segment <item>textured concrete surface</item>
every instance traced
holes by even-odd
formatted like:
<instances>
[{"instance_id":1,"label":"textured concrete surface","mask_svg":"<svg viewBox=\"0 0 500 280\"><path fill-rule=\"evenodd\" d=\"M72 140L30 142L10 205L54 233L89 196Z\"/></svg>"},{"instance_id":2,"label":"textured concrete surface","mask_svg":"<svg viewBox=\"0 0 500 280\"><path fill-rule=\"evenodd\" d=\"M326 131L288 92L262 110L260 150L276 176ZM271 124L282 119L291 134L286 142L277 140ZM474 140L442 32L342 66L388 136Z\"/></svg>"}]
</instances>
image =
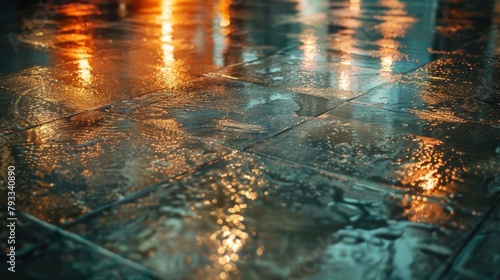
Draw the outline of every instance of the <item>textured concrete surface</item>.
<instances>
[{"instance_id":1,"label":"textured concrete surface","mask_svg":"<svg viewBox=\"0 0 500 280\"><path fill-rule=\"evenodd\" d=\"M485 0L368 0L322 1L279 0L273 1L217 0L69 1L5 1L0 4L0 106L0 201L2 225L16 217L16 273L10 272L3 261L0 279L470 279L500 279L500 1ZM0 245L4 256L11 251L7 226L1 226ZM8 189L8 166L15 166L16 189ZM14 214L8 209L10 197L15 197Z\"/></svg>"}]
</instances>

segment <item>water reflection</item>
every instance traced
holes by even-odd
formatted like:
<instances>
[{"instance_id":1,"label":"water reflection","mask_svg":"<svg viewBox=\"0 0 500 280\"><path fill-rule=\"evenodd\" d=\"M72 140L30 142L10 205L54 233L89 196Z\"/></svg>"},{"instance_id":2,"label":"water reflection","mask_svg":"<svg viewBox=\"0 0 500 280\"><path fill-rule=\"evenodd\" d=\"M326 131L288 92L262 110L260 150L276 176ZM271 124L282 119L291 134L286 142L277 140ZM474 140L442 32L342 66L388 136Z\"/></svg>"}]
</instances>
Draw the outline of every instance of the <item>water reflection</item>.
<instances>
[{"instance_id":1,"label":"water reflection","mask_svg":"<svg viewBox=\"0 0 500 280\"><path fill-rule=\"evenodd\" d=\"M211 191L202 194L204 207L211 209L210 214L210 219L216 222L218 229L207 237L202 235L198 236L198 240L207 240L208 244L205 245L215 249L208 258L212 261L212 265L205 265L204 270L208 279L231 279L239 274L238 263L243 256L241 252L246 244L250 236L250 231L244 226L245 213L250 202L258 198L258 188L264 185L263 178L260 177L262 166L248 166L239 162L229 164L227 173L220 174L209 176L208 182L213 181L210 185ZM265 248L260 245L255 253L259 256L263 254ZM248 174L236 174L240 170L249 170Z\"/></svg>"},{"instance_id":2,"label":"water reflection","mask_svg":"<svg viewBox=\"0 0 500 280\"><path fill-rule=\"evenodd\" d=\"M230 25L231 23L231 5L233 1L234 0L220 0L219 3L220 27L226 27Z\"/></svg>"},{"instance_id":3,"label":"water reflection","mask_svg":"<svg viewBox=\"0 0 500 280\"><path fill-rule=\"evenodd\" d=\"M76 59L77 62L81 71L81 77L85 82L86 84L90 85L91 81L89 79L90 71L91 67L88 59L94 55L95 51L93 30L94 28L92 22L84 18L98 12L97 8L93 4L71 3L72 4L63 5L58 11L58 16L62 18L57 23L57 29L53 38L52 39L55 45L55 47L60 48L66 59L71 60Z\"/></svg>"},{"instance_id":4,"label":"water reflection","mask_svg":"<svg viewBox=\"0 0 500 280\"><path fill-rule=\"evenodd\" d=\"M328 100L281 91L274 88L238 83L218 83L213 87L196 80L197 89L167 91L173 93L139 114L135 109L159 96L162 92L131 100L122 108L126 118L103 114L82 116L56 121L19 134L5 136L16 145L11 151L4 149L6 138L0 138L2 164L19 164L30 175L19 178L27 181L19 199L27 212L52 223L63 223L123 197L133 192L175 175L192 176L202 163L211 162L185 183L201 195L194 200L184 195L182 187L165 194L165 201L143 212L134 204L126 214L138 219L133 223L142 234L124 234L121 225L99 217L98 233L104 227L109 234L99 233L88 238L102 238L106 248L116 252L140 252L124 256L168 275L165 263L173 257L184 260L176 269L191 273L191 268L203 270L208 279L254 278L273 279L244 271L268 270L276 278L289 272L289 268L312 254L315 244L303 242L320 235L329 236L343 228L345 245L332 247L331 252L340 265L322 264L333 271L341 267L372 276L375 263L379 271L400 273L410 278L428 260L429 249L442 260L453 254L452 250L435 246L429 240L443 241L434 227L449 221L474 220L464 215L450 215L466 199L470 205L482 200L473 197L479 190L466 190L472 181L461 184L469 163L463 163L460 143L445 137L424 137L434 116L423 114L401 114L362 105L341 106L323 115L333 107ZM133 8L121 1L116 9L124 25L96 20L93 8L82 4L65 6L53 27L55 44L71 61L63 78L74 79L75 90L68 93L71 104L81 110L95 99L102 99L98 107L165 87L174 88L192 77L221 66L242 61L249 39L245 16L231 1L191 1L168 0L148 2ZM313 83L323 78L332 89L351 90L362 82L358 75L391 75L396 72L407 47L423 49L427 44L415 45L410 30L418 24L411 14L411 1L378 1L374 25L370 27L377 37L364 36L368 5L374 1L351 0L343 2L343 12L350 13L339 33L331 34L333 17L319 25L309 24L292 34L300 41L301 63L287 65L289 73L298 73ZM200 136L247 146L268 137L277 137L258 144L268 144L286 159L322 169L345 174L354 179L338 178L339 186L329 177L318 179L317 170L286 165L277 170L278 160L266 170L247 164L255 159L230 159L214 167L213 161L224 147L210 148L182 134L189 131ZM436 80L446 81L451 75L430 72L418 84L429 92L418 102L441 109L440 102L454 102L458 96L436 97ZM321 1L295 1L300 20L321 15ZM375 233L376 229L399 223L405 218L426 228L428 235L405 229ZM137 44L133 48L99 50L105 40L119 40L123 37ZM411 93L405 90L393 94L383 101L403 99ZM130 84L135 89L151 82L156 85L138 89L137 95L122 91ZM421 248L404 246L403 233L414 243L425 243ZM283 186L272 200L263 189ZM406 254L405 265L395 269L390 263ZM496 76L483 66L485 83L491 83ZM477 145L470 152L490 160L483 149ZM451 131L450 123L460 123L456 118L443 118ZM192 212L184 211L183 205L193 202ZM172 211L158 218L151 212ZM308 75L323 66L321 76ZM109 91L76 91L94 87ZM128 118L154 123L154 128ZM393 206L405 194L401 207ZM370 181L360 187L359 177ZM341 48L341 52L329 51L328 47ZM275 15L270 13L262 16L267 20ZM453 199L457 192L465 199ZM320 121L331 115L330 123ZM151 71L134 80L142 71ZM186 225L187 231L175 231ZM362 64L371 59L376 64ZM205 168L215 168L210 175ZM264 29L273 27L266 21ZM273 154L268 148L261 153ZM91 217L81 224L89 225ZM391 189L392 182L400 188Z\"/></svg>"},{"instance_id":5,"label":"water reflection","mask_svg":"<svg viewBox=\"0 0 500 280\"><path fill-rule=\"evenodd\" d=\"M438 139L419 136L412 140L417 143L417 147L411 150L408 157L413 162L402 165L402 170L396 175L403 185L417 188L422 190L421 193L427 195L432 194L434 190L446 188L445 185L458 179L458 171L461 167L450 164L450 160L451 154L445 154L440 146L444 143Z\"/></svg>"},{"instance_id":6,"label":"water reflection","mask_svg":"<svg viewBox=\"0 0 500 280\"><path fill-rule=\"evenodd\" d=\"M342 26L346 26L347 30L342 29L332 36L330 42L330 47L334 49L338 49L342 51L340 59L340 64L351 65L357 65L375 67L368 61L378 59L378 67L382 75L389 75L395 71L394 66L395 62L403 62L408 59L403 53L401 49L413 46L404 46L401 42L410 42L412 45L418 43L411 41L413 34L408 33L417 21L415 17L409 14L409 7L404 3L398 0L384 0L380 2L381 12L374 12L369 9L369 3L361 0L351 0L346 8L339 10L343 13L338 12L342 17L342 21L338 23Z\"/></svg>"},{"instance_id":7,"label":"water reflection","mask_svg":"<svg viewBox=\"0 0 500 280\"><path fill-rule=\"evenodd\" d=\"M382 21L379 26L375 26L371 28L379 29L382 36L382 38L377 42L380 48L378 54L381 58L381 73L392 73L392 69L394 61L405 59L399 50L400 44L397 40L399 38L406 38L408 31L413 25L418 20L408 14L408 9L404 3L398 0L381 0L380 5L385 8L385 12L379 17L375 16L374 18Z\"/></svg>"},{"instance_id":8,"label":"water reflection","mask_svg":"<svg viewBox=\"0 0 500 280\"><path fill-rule=\"evenodd\" d=\"M174 52L175 48L173 44L172 35L173 31L173 27L176 23L173 14L173 7L174 0L168 0L162 1L161 8L161 14L159 18L159 22L161 23L161 35L160 40L162 43L161 47L162 51L162 56L164 64L160 68L167 85L172 85L176 82L178 73L175 68L175 61Z\"/></svg>"},{"instance_id":9,"label":"water reflection","mask_svg":"<svg viewBox=\"0 0 500 280\"><path fill-rule=\"evenodd\" d=\"M361 1L363 0L350 0L349 8L350 10L355 12L359 12L361 8Z\"/></svg>"}]
</instances>

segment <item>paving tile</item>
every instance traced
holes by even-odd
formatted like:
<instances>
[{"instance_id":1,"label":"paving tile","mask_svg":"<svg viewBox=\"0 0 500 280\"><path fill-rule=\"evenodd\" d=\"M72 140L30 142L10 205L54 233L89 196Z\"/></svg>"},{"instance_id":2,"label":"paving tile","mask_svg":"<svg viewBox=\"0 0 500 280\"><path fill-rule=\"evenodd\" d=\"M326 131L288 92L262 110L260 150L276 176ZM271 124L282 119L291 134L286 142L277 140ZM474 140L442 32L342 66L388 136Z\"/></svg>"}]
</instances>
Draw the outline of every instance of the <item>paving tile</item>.
<instances>
[{"instance_id":1,"label":"paving tile","mask_svg":"<svg viewBox=\"0 0 500 280\"><path fill-rule=\"evenodd\" d=\"M323 60L377 69L384 73L400 73L412 70L429 62L432 58L428 50L432 47L433 37L432 12L433 6L432 2L415 2L399 1L395 3L377 3L369 1L355 2L336 1L330 3L330 9L323 24L318 24L317 28L312 27L303 31L301 38L302 46L289 52L293 56L300 57L304 60Z\"/></svg>"},{"instance_id":2,"label":"paving tile","mask_svg":"<svg viewBox=\"0 0 500 280\"><path fill-rule=\"evenodd\" d=\"M483 85L483 90L489 92L496 91L498 95L498 81L500 65L500 60L488 57L488 54L476 55L462 55L447 55L419 69L412 73L412 78L416 81L429 79L441 83L452 83L460 85Z\"/></svg>"},{"instance_id":3,"label":"paving tile","mask_svg":"<svg viewBox=\"0 0 500 280\"><path fill-rule=\"evenodd\" d=\"M413 113L423 119L440 119L446 121L462 123L477 123L500 128L500 108L498 105L500 101L500 91L485 91L483 85L458 84L451 82L437 80L430 78L423 78L418 76L406 77L401 81L385 85L374 90L356 99L354 102L371 105L392 110L398 110Z\"/></svg>"},{"instance_id":4,"label":"paving tile","mask_svg":"<svg viewBox=\"0 0 500 280\"><path fill-rule=\"evenodd\" d=\"M353 2L335 1L330 3L330 8L327 14L317 26L311 25L305 26L306 20L295 20L303 25L302 31L299 36L301 44L298 48L292 49L286 53L306 61L316 60L338 62L345 64L366 67L376 69L384 73L406 73L434 60L444 54L469 51L474 49L462 47L469 42L479 38L491 30L488 25L481 22L490 11L486 2L479 5L474 3L454 4L443 1L439 3L429 1L397 1L387 2L359 1Z\"/></svg>"},{"instance_id":5,"label":"paving tile","mask_svg":"<svg viewBox=\"0 0 500 280\"><path fill-rule=\"evenodd\" d=\"M450 272L445 278L452 280L464 279L496 279L500 278L500 255L498 250L500 242L500 203L494 209L481 225L478 230L462 251L455 261ZM500 183L497 180L497 188Z\"/></svg>"},{"instance_id":6,"label":"paving tile","mask_svg":"<svg viewBox=\"0 0 500 280\"><path fill-rule=\"evenodd\" d=\"M464 236L480 217L467 214L455 215L445 209L439 200L408 199L404 192L388 186L319 173L308 169L261 157L240 153L233 153L214 163L188 175L168 181L152 192L138 199L105 211L101 215L74 225L69 230L110 250L152 269L160 275L168 275L175 279L218 279L223 278L262 279L282 279L299 269L307 256L328 254L338 246L352 250L353 254L344 257L354 262L361 273L368 271L375 266L384 266L376 271L380 277L392 271L393 265L399 269L393 275L425 278L439 265L439 261L449 258ZM365 251L370 254L385 251L380 258L362 257ZM402 262L395 260L403 253L407 258ZM422 263L422 271L412 268ZM364 240L363 231L370 238Z\"/></svg>"},{"instance_id":7,"label":"paving tile","mask_svg":"<svg viewBox=\"0 0 500 280\"><path fill-rule=\"evenodd\" d=\"M434 120L426 120L414 115L389 111L361 105L346 104L309 122L254 146L251 150L260 153L307 165L324 170L341 173L360 178L392 184L400 188L409 190L416 195L424 195L446 197L451 208L458 206L477 211L487 211L495 193L491 194L484 180L499 176L499 158L500 130L476 124L451 123Z\"/></svg>"},{"instance_id":8,"label":"paving tile","mask_svg":"<svg viewBox=\"0 0 500 280\"><path fill-rule=\"evenodd\" d=\"M271 86L308 94L324 96L325 97L347 99L355 97L364 92L386 82L394 80L397 77L389 75L382 75L375 69L364 68L336 63L316 61L308 61L304 62L299 59L295 59L282 55L275 55L275 56L249 63L226 68L214 74L233 78L239 80Z\"/></svg>"},{"instance_id":9,"label":"paving tile","mask_svg":"<svg viewBox=\"0 0 500 280\"><path fill-rule=\"evenodd\" d=\"M234 147L243 148L310 119L342 103L342 99L330 100L325 98L300 94L263 86L218 78L204 78L193 81L188 87L173 92L167 97L158 102L134 110L135 104L140 103L135 99L113 106L109 111L121 114L129 118L143 121L168 129L177 129L193 135L217 140ZM149 103L146 99L143 103Z\"/></svg>"},{"instance_id":10,"label":"paving tile","mask_svg":"<svg viewBox=\"0 0 500 280\"><path fill-rule=\"evenodd\" d=\"M2 166L13 165L20 172L17 177L17 208L52 224L62 224L133 192L165 179L189 170L225 154L231 150L223 147L186 138L181 132L173 130L167 131L157 129L151 126L93 111L54 122L21 132L2 137Z\"/></svg>"},{"instance_id":11,"label":"paving tile","mask_svg":"<svg viewBox=\"0 0 500 280\"><path fill-rule=\"evenodd\" d=\"M149 7L148 13L139 11L134 16L119 26L110 27L105 34L122 34L126 37L133 37L142 42L143 47L127 50L103 50L100 54L114 59L141 64L148 64L160 68L171 67L188 72L199 72L214 71L220 67L250 61L264 57L299 41L287 39L289 32L289 24L275 24L263 21L253 16L259 14L259 7L245 7L225 2L216 3L210 2L196 3L199 7L204 6L203 12L197 11L198 17L193 17L188 13L193 12L192 1L180 1L153 8ZM219 24L214 25L214 20L219 20ZM172 19L166 23L165 18Z\"/></svg>"},{"instance_id":12,"label":"paving tile","mask_svg":"<svg viewBox=\"0 0 500 280\"><path fill-rule=\"evenodd\" d=\"M123 92L117 91L102 92L95 88L77 87L65 84L57 80L40 80L44 75L39 76L30 71L29 73L24 73L7 78L0 81L0 85L14 92L19 96L32 96L38 99L42 99L53 104L57 107L61 107L66 114L66 116L72 113L80 112L101 107L105 105L126 99L130 99L131 95Z\"/></svg>"},{"instance_id":13,"label":"paving tile","mask_svg":"<svg viewBox=\"0 0 500 280\"><path fill-rule=\"evenodd\" d=\"M79 112L104 106L165 88L174 88L197 76L183 72L176 72L175 68L169 69L157 69L146 66L111 60L91 58L75 62L61 64L47 68L33 68L18 74L0 79L0 87L22 94L28 92L32 95L48 100L75 112Z\"/></svg>"},{"instance_id":14,"label":"paving tile","mask_svg":"<svg viewBox=\"0 0 500 280\"><path fill-rule=\"evenodd\" d=\"M102 54L107 58L142 65L149 65L156 68L165 73L165 79L170 78L166 75L172 75L170 79L179 78L183 76L192 77L215 71L224 65L215 61L211 52L198 54L193 46L188 45L184 47L181 43L171 46L165 43L152 44L146 48L140 48L127 50L111 51Z\"/></svg>"},{"instance_id":15,"label":"paving tile","mask_svg":"<svg viewBox=\"0 0 500 280\"><path fill-rule=\"evenodd\" d=\"M73 63L57 65L52 71L55 79L64 84L76 87L92 88L102 95L125 99L161 89L174 87L196 77L196 75L176 70L175 66L158 69L138 64L129 63L107 59L95 58L79 60Z\"/></svg>"},{"instance_id":16,"label":"paving tile","mask_svg":"<svg viewBox=\"0 0 500 280\"><path fill-rule=\"evenodd\" d=\"M100 109L106 112L119 115L130 117L140 108L163 100L169 98L175 94L174 90L165 89L146 94L141 96L132 98L127 100L111 104Z\"/></svg>"},{"instance_id":17,"label":"paving tile","mask_svg":"<svg viewBox=\"0 0 500 280\"><path fill-rule=\"evenodd\" d=\"M0 88L8 90L15 92L26 92L42 86L50 85L51 83L55 83L58 81L51 76L52 72L49 67L29 67L18 73L11 75L4 76L0 77Z\"/></svg>"},{"instance_id":18,"label":"paving tile","mask_svg":"<svg viewBox=\"0 0 500 280\"><path fill-rule=\"evenodd\" d=\"M60 104L44 99L38 97L34 94L30 93L17 93L0 89L0 103L3 108L0 114L0 131L5 134L21 130L45 123L62 118L66 115L71 113L71 111Z\"/></svg>"},{"instance_id":19,"label":"paving tile","mask_svg":"<svg viewBox=\"0 0 500 280\"><path fill-rule=\"evenodd\" d=\"M1 279L54 279L55 276L58 279L135 279L139 280L152 279L156 279L154 274L149 272L145 269L138 269L134 266L129 265L120 261L120 259L101 252L98 247L57 235L46 239L41 247L33 249L27 254L16 259L15 273L3 269L0 273Z\"/></svg>"},{"instance_id":20,"label":"paving tile","mask_svg":"<svg viewBox=\"0 0 500 280\"><path fill-rule=\"evenodd\" d=\"M409 111L420 114L455 122L474 122L499 127L498 109L500 102L500 88L499 79L500 59L493 57L489 57L489 53L485 52L477 55L466 55L462 54L452 55L447 55L405 76L398 82L376 90L356 100L366 104L374 104L385 108Z\"/></svg>"},{"instance_id":21,"label":"paving tile","mask_svg":"<svg viewBox=\"0 0 500 280\"><path fill-rule=\"evenodd\" d=\"M389 42L384 45L366 44L345 38L339 39L331 39L341 41L338 48L341 50L327 49L326 54L322 56L315 57L314 60L319 61L325 61L334 62L346 65L351 65L359 67L364 67L378 70L382 74L386 75L404 73L409 72L423 66L433 60L432 55L426 51L398 50L397 46L402 44L395 42ZM312 60L307 55L307 44L300 47L283 53L292 57L304 61Z\"/></svg>"}]
</instances>

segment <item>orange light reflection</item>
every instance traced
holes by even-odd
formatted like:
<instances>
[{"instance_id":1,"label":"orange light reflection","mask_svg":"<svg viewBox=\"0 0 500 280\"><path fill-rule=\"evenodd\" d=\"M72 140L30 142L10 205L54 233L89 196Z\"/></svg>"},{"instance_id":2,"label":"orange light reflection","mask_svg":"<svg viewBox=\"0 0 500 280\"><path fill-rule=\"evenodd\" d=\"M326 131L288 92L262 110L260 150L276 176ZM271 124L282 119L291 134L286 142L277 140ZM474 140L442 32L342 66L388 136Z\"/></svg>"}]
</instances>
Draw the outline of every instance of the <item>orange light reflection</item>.
<instances>
[{"instance_id":1,"label":"orange light reflection","mask_svg":"<svg viewBox=\"0 0 500 280\"><path fill-rule=\"evenodd\" d=\"M231 4L233 0L220 0L219 4L220 24L221 27L226 27L230 25L231 23L230 10Z\"/></svg>"},{"instance_id":2,"label":"orange light reflection","mask_svg":"<svg viewBox=\"0 0 500 280\"><path fill-rule=\"evenodd\" d=\"M177 80L178 72L176 69L175 64L174 50L175 50L173 43L173 28L174 20L173 11L172 11L175 0L163 0L161 6L161 12L159 20L161 24L161 37L160 37L162 53L163 64L161 68L162 74L162 78L164 78L167 85L174 85Z\"/></svg>"},{"instance_id":3,"label":"orange light reflection","mask_svg":"<svg viewBox=\"0 0 500 280\"><path fill-rule=\"evenodd\" d=\"M458 172L460 168L451 163L445 158L445 154L438 148L444 143L438 139L419 136L414 139L418 148L410 152L410 157L413 162L405 164L395 175L398 180L404 185L414 189L421 195L414 195L407 197L403 203L406 209L405 213L410 221L419 222L430 222L438 224L446 219L453 212L436 203L427 203L429 197L438 192L450 192L450 187L449 183L457 180Z\"/></svg>"}]
</instances>

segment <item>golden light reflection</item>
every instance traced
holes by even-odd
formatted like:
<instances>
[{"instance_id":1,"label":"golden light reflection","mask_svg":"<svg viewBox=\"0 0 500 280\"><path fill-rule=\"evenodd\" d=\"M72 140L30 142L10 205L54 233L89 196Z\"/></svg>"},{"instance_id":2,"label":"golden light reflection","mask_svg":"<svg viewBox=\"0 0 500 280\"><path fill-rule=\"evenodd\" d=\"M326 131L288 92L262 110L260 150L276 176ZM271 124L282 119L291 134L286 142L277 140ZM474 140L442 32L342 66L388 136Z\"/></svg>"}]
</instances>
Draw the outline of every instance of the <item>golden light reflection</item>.
<instances>
[{"instance_id":1,"label":"golden light reflection","mask_svg":"<svg viewBox=\"0 0 500 280\"><path fill-rule=\"evenodd\" d=\"M448 209L441 205L430 201L425 197L413 195L414 196L407 196L403 198L402 206L405 208L403 215L407 217L409 221L417 223L431 223L437 225L444 223L449 219L450 215L454 214L452 210Z\"/></svg>"},{"instance_id":2,"label":"golden light reflection","mask_svg":"<svg viewBox=\"0 0 500 280\"><path fill-rule=\"evenodd\" d=\"M93 79L91 71L92 71L92 67L90 65L88 58L84 55L83 55L77 60L78 68L78 76L81 82L82 86L86 87L92 85Z\"/></svg>"},{"instance_id":3,"label":"golden light reflection","mask_svg":"<svg viewBox=\"0 0 500 280\"><path fill-rule=\"evenodd\" d=\"M70 17L78 17L87 16L100 13L98 7L93 4L89 3L68 3L64 5L59 5L58 9L58 13Z\"/></svg>"},{"instance_id":4,"label":"golden light reflection","mask_svg":"<svg viewBox=\"0 0 500 280\"><path fill-rule=\"evenodd\" d=\"M345 72L347 71L341 71L339 75L338 84L339 88L343 90L349 90L351 86L351 82L350 79L351 79L347 73Z\"/></svg>"},{"instance_id":5,"label":"golden light reflection","mask_svg":"<svg viewBox=\"0 0 500 280\"><path fill-rule=\"evenodd\" d=\"M58 29L54 39L63 48L61 52L67 57L74 62L74 71L77 80L70 83L79 87L87 88L93 86L95 82L95 77L93 73L92 57L95 53L95 45L93 35L93 25L91 21L86 20L82 17L97 12L96 7L91 4L69 4L64 6L59 12L61 15L65 16L65 20L59 22ZM74 88L74 90L65 92L72 96L65 96L72 107L83 108L88 108L92 106L95 97L93 91Z\"/></svg>"},{"instance_id":6,"label":"golden light reflection","mask_svg":"<svg viewBox=\"0 0 500 280\"><path fill-rule=\"evenodd\" d=\"M244 218L241 214L247 208L247 204L244 203L242 196L252 197L252 194L247 191L241 191L239 192L230 185L226 188L231 192L231 200L235 202L234 206L226 209L219 209L212 213L217 219L217 223L221 228L215 232L210 236L210 240L218 246L217 252L211 255L210 258L213 262L213 266L211 268L211 275L219 275L227 276L227 273L238 274L238 268L236 263L239 259L239 252L245 244L247 239L249 238L249 234L245 231L245 227L243 223Z\"/></svg>"},{"instance_id":7,"label":"golden light reflection","mask_svg":"<svg viewBox=\"0 0 500 280\"><path fill-rule=\"evenodd\" d=\"M394 63L392 56L393 55L386 55L388 56L383 56L381 59L381 65L382 71L391 71L393 63Z\"/></svg>"},{"instance_id":8,"label":"golden light reflection","mask_svg":"<svg viewBox=\"0 0 500 280\"><path fill-rule=\"evenodd\" d=\"M433 76L432 73L425 73L425 75L421 75L418 81L418 86L423 88L419 95L423 102L429 109L425 110L419 109L413 109L409 111L416 115L421 119L432 121L438 118L445 121L455 123L468 123L471 121L467 117L458 113L471 108L469 104L463 104L464 107L452 107L440 106L443 104L455 102L456 95L449 95L450 87L434 82L445 80L448 73L439 73L439 75ZM439 110L432 109L434 108L439 108Z\"/></svg>"},{"instance_id":9,"label":"golden light reflection","mask_svg":"<svg viewBox=\"0 0 500 280\"><path fill-rule=\"evenodd\" d=\"M354 32L344 36L339 40L329 42L341 51L340 58L340 64L348 66L352 65L355 61L352 54L357 52L355 44L357 43ZM361 11L361 0L351 0L349 3L349 10L345 12L350 15L344 19L344 24L353 30L357 30L363 26L363 22L358 18L362 18ZM349 67L341 67L338 71L338 75L336 79L339 89L348 91L352 89L352 85L356 82L356 76L352 76L353 69Z\"/></svg>"},{"instance_id":10,"label":"golden light reflection","mask_svg":"<svg viewBox=\"0 0 500 280\"><path fill-rule=\"evenodd\" d=\"M401 52L398 50L399 44L396 40L390 39L382 39L378 41L378 45L379 43L380 48L378 52L381 58L381 74L392 73L392 68L394 64L395 60L401 59Z\"/></svg>"},{"instance_id":11,"label":"golden light reflection","mask_svg":"<svg viewBox=\"0 0 500 280\"><path fill-rule=\"evenodd\" d=\"M349 9L356 12L360 10L361 8L361 0L350 0L350 2Z\"/></svg>"},{"instance_id":12,"label":"golden light reflection","mask_svg":"<svg viewBox=\"0 0 500 280\"><path fill-rule=\"evenodd\" d=\"M414 139L418 146L418 149L412 151L411 156L414 161L403 166L403 170L396 175L402 184L420 188L426 193L428 193L435 189L439 188L443 176L449 176L453 174L445 175L441 174L440 170L444 167L445 163L444 159L444 153L435 148L443 143L439 140L420 136Z\"/></svg>"},{"instance_id":13,"label":"golden light reflection","mask_svg":"<svg viewBox=\"0 0 500 280\"><path fill-rule=\"evenodd\" d=\"M408 157L412 162L404 165L395 175L398 180L404 185L412 188L416 188L419 195L413 195L405 197L403 201L403 205L406 209L405 214L410 221L419 222L427 222L438 223L445 220L453 212L437 203L428 203L428 197L433 196L436 192L445 193L451 191L449 183L457 180L459 168L455 164L451 164L446 158L444 152L440 151L439 146L443 145L443 142L437 139L419 136L414 139L417 144L417 149L411 150Z\"/></svg>"},{"instance_id":14,"label":"golden light reflection","mask_svg":"<svg viewBox=\"0 0 500 280\"><path fill-rule=\"evenodd\" d=\"M162 74L162 78L164 78L167 85L174 85L177 80L178 71L176 70L175 63L173 39L173 28L174 22L173 5L176 0L164 0L161 4L161 12L159 20L161 25L161 35L160 39L162 52L163 64L161 67Z\"/></svg>"},{"instance_id":15,"label":"golden light reflection","mask_svg":"<svg viewBox=\"0 0 500 280\"><path fill-rule=\"evenodd\" d=\"M226 27L230 25L231 23L231 19L230 12L231 12L230 8L233 1L234 0L220 0L219 4L220 24L221 27Z\"/></svg>"},{"instance_id":16,"label":"golden light reflection","mask_svg":"<svg viewBox=\"0 0 500 280\"><path fill-rule=\"evenodd\" d=\"M383 21L375 27L379 29L383 38L377 42L380 47L378 54L381 58L381 74L391 74L395 60L402 58L402 55L398 48L400 44L394 39L404 37L411 26L416 22L415 18L408 15L407 9L405 4L398 0L381 0L380 5L387 8L383 15L375 18Z\"/></svg>"},{"instance_id":17,"label":"golden light reflection","mask_svg":"<svg viewBox=\"0 0 500 280\"><path fill-rule=\"evenodd\" d=\"M417 20L413 17L408 15L407 9L405 4L398 0L381 0L380 5L386 8L386 10L383 15L374 17L383 21L375 27L380 30L381 33L385 39L393 38L400 38L405 36L408 30Z\"/></svg>"},{"instance_id":18,"label":"golden light reflection","mask_svg":"<svg viewBox=\"0 0 500 280\"><path fill-rule=\"evenodd\" d=\"M302 43L300 48L303 52L304 56L302 60L303 65L306 70L310 70L314 69L315 62L317 57L319 53L319 48L317 44L318 37L315 34L315 30L305 30L300 36L300 40Z\"/></svg>"},{"instance_id":19,"label":"golden light reflection","mask_svg":"<svg viewBox=\"0 0 500 280\"><path fill-rule=\"evenodd\" d=\"M242 173L247 167L239 163L234 163L229 165L228 172L210 178L212 190L219 194L214 199L213 195L211 198L205 197L204 205L212 209L210 215L217 225L218 229L206 238L199 236L200 241L204 239L208 241L209 246L214 248L209 258L213 264L205 266L204 270L207 276L204 279L222 279L231 278L239 273L238 262L241 257L241 252L251 236L244 224L245 218L244 214L247 210L249 201L255 200L259 197L255 188L261 186L265 186L265 181L262 177L261 167L249 168L250 172ZM260 256L264 253L265 249L261 244L254 253Z\"/></svg>"},{"instance_id":20,"label":"golden light reflection","mask_svg":"<svg viewBox=\"0 0 500 280\"><path fill-rule=\"evenodd\" d=\"M128 14L127 3L123 1L120 1L119 4L118 11L118 15L121 17L126 17Z\"/></svg>"},{"instance_id":21,"label":"golden light reflection","mask_svg":"<svg viewBox=\"0 0 500 280\"><path fill-rule=\"evenodd\" d=\"M325 26L321 28L304 28L299 36L301 43L300 49L303 53L302 62L302 68L306 70L313 70L316 65L315 61L317 60L320 50L320 46L318 44L318 39L323 38L327 36L327 30ZM312 17L317 18L321 17L322 12L317 4L318 3L311 3L311 1L304 0L300 0L297 4L298 17L303 19L307 21Z\"/></svg>"}]
</instances>

